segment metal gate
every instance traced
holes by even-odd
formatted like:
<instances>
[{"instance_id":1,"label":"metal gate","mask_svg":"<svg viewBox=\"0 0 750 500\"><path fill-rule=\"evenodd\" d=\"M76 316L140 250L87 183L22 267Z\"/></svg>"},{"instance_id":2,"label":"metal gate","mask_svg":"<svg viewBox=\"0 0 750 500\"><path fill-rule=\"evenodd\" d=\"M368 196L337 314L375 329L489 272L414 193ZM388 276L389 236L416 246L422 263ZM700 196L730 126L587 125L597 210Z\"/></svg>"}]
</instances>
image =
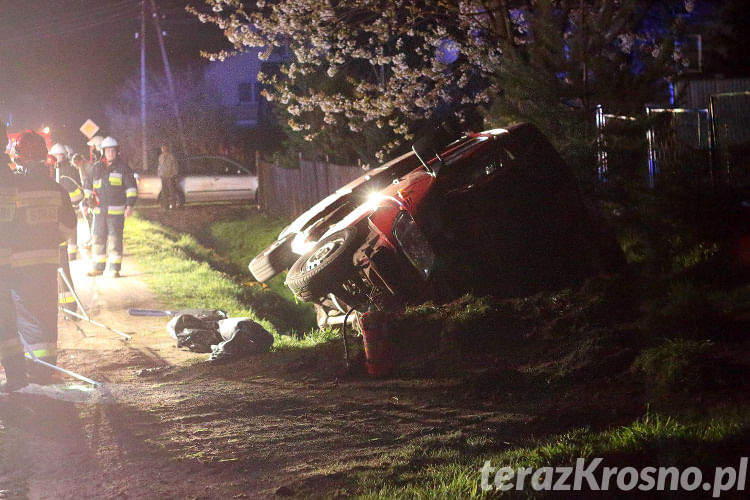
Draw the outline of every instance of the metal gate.
<instances>
[{"instance_id":1,"label":"metal gate","mask_svg":"<svg viewBox=\"0 0 750 500\"><path fill-rule=\"evenodd\" d=\"M643 181L652 188L659 182L673 182L696 181L725 182L746 186L750 185L750 92L730 92L711 95L709 109L662 108L649 106L645 107L645 118L606 114L600 105L596 111L597 138L597 161L598 177L602 182L617 177L639 182ZM638 139L639 133L644 138L645 142Z\"/></svg>"},{"instance_id":2,"label":"metal gate","mask_svg":"<svg viewBox=\"0 0 750 500\"><path fill-rule=\"evenodd\" d=\"M712 148L710 129L709 109L658 108L646 106L646 112L648 127L647 133L648 149L648 185L654 187L658 176L665 179L694 178L705 178L711 174Z\"/></svg>"}]
</instances>

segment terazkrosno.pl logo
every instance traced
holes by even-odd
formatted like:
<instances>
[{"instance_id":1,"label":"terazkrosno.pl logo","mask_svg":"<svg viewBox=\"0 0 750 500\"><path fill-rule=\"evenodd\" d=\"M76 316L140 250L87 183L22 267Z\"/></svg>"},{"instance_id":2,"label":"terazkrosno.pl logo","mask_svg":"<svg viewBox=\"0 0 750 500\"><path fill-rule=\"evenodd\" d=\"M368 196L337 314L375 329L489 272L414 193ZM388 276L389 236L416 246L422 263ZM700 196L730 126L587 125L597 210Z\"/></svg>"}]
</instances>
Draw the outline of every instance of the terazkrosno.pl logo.
<instances>
[{"instance_id":1,"label":"terazkrosno.pl logo","mask_svg":"<svg viewBox=\"0 0 750 500\"><path fill-rule=\"evenodd\" d=\"M587 464L585 458L577 458L575 466L542 467L534 469L530 467L493 467L488 459L480 469L482 490L487 491L493 490L506 491L514 490L521 491L527 488L537 491L644 491L684 491L689 492L699 490L710 491L713 498L719 498L722 493L730 491L745 491L748 465L748 457L741 457L738 466L716 467L713 472L713 476L704 478L703 471L697 467L689 467L682 469L675 467L600 467L603 458L594 458Z\"/></svg>"}]
</instances>

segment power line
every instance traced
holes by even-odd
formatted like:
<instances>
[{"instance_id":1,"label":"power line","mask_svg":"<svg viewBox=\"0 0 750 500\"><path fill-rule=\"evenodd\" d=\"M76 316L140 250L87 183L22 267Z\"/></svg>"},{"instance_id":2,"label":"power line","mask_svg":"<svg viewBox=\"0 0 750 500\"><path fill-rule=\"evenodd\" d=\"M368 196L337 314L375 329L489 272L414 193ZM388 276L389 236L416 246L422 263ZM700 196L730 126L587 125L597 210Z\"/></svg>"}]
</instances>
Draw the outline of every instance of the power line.
<instances>
[{"instance_id":1,"label":"power line","mask_svg":"<svg viewBox=\"0 0 750 500\"><path fill-rule=\"evenodd\" d=\"M40 30L49 30L60 25L67 25L71 23L77 23L84 22L96 16L119 12L131 8L136 7L132 0L126 0L118 3L101 5L87 9L80 9L53 12L45 16L36 16L31 18L26 11L22 16L11 17L5 16L0 22L3 32L20 33L32 32Z\"/></svg>"},{"instance_id":2,"label":"power line","mask_svg":"<svg viewBox=\"0 0 750 500\"><path fill-rule=\"evenodd\" d=\"M4 46L11 46L34 41L63 37L79 32L87 31L100 26L137 19L137 13L132 4L125 6L121 6L117 9L112 9L100 12L101 16L92 18L87 12L85 17L74 17L70 16L62 21L48 22L31 27L25 26L7 34L0 38L0 43Z\"/></svg>"}]
</instances>

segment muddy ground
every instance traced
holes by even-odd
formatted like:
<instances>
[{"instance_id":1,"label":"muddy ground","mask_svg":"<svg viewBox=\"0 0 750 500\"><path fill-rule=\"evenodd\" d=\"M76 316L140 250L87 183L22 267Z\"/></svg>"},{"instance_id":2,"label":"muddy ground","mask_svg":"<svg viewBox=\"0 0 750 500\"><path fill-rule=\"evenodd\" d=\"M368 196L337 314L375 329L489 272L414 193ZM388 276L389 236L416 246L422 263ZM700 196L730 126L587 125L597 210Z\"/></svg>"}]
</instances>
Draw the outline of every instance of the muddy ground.
<instances>
[{"instance_id":1,"label":"muddy ground","mask_svg":"<svg viewBox=\"0 0 750 500\"><path fill-rule=\"evenodd\" d=\"M605 392L582 388L585 403L525 380L524 358L514 349L484 357L479 353L456 362L451 369L423 369L384 380L371 380L362 371L344 372L341 346L332 343L310 354L270 353L221 365L206 363L207 355L178 350L165 331L166 319L128 316L128 307L160 308L137 267L126 255L122 278L86 277L86 260L73 262L74 281L82 301L96 321L132 336L130 341L92 323L60 320L60 365L102 383L98 388L63 377L55 386L33 386L0 400L0 498L213 498L346 497L357 492L354 473L371 468L377 470L400 448L416 437L460 431L467 435L488 436L509 446L531 436L542 436L569 428L580 420L595 425L598 419L629 421L639 416L643 408L622 404L632 395L619 393L612 384Z\"/></svg>"}]
</instances>

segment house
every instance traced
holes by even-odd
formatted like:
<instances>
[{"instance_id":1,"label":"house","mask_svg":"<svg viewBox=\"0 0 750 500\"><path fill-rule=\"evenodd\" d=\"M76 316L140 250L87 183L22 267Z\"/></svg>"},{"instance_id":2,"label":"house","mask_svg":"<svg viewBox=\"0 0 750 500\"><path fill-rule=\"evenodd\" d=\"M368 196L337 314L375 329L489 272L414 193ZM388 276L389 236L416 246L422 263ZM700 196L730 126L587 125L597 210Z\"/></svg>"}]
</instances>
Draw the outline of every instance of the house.
<instances>
[{"instance_id":1,"label":"house","mask_svg":"<svg viewBox=\"0 0 750 500\"><path fill-rule=\"evenodd\" d=\"M260 95L261 85L256 79L263 63L258 57L259 48L250 48L247 52L230 57L222 61L214 61L206 67L204 75L205 79L216 87L220 94L222 103L226 109L233 113L237 125L245 127L255 127L262 124L266 102Z\"/></svg>"}]
</instances>

